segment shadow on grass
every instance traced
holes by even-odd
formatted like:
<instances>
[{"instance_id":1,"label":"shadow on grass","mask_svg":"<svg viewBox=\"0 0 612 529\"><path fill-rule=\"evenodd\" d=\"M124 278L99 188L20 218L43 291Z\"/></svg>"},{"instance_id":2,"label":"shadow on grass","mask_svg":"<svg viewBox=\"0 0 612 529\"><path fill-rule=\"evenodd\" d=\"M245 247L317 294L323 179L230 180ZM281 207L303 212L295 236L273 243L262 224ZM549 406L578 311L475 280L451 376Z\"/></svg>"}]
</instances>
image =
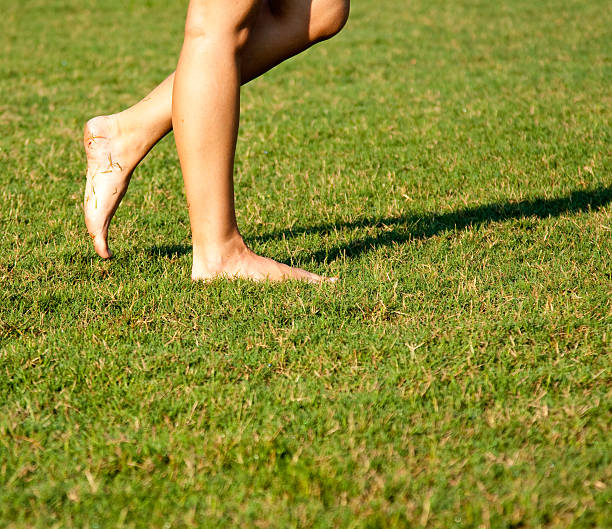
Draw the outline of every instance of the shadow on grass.
<instances>
[{"instance_id":1,"label":"shadow on grass","mask_svg":"<svg viewBox=\"0 0 612 529\"><path fill-rule=\"evenodd\" d=\"M366 228L378 228L384 230L375 235L367 236L353 242L314 252L311 257L315 262L330 261L342 256L355 257L362 253L378 247L407 242L416 239L426 239L446 231L467 229L478 225L532 217L543 219L551 217L600 209L612 202L612 185L588 190L577 190L564 197L552 199L535 199L516 202L494 203L460 209L452 212L440 214L433 213L367 218L346 222L329 223L306 227L294 227L290 229L273 231L264 235L249 237L255 241L263 242L284 237L289 238L304 234L325 233L347 229ZM190 252L192 247L185 245L173 245L171 246L155 246L148 251L155 256L180 256Z\"/></svg>"},{"instance_id":2,"label":"shadow on grass","mask_svg":"<svg viewBox=\"0 0 612 529\"><path fill-rule=\"evenodd\" d=\"M183 256L192 252L192 246L183 244L175 244L171 245L156 245L151 247L146 250L149 255L153 257L166 257L170 258Z\"/></svg>"}]
</instances>

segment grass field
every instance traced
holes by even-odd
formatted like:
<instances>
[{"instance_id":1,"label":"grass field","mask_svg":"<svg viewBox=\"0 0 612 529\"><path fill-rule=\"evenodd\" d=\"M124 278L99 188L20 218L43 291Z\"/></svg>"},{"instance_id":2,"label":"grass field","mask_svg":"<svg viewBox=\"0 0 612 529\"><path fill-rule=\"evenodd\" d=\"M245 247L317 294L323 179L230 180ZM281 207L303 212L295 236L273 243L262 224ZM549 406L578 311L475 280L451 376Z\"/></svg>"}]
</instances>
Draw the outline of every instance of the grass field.
<instances>
[{"instance_id":1,"label":"grass field","mask_svg":"<svg viewBox=\"0 0 612 529\"><path fill-rule=\"evenodd\" d=\"M337 285L233 283L192 284L188 218L173 137L166 137L136 173L111 230L114 259L104 263L93 254L81 215L85 160L81 147L82 124L92 115L115 112L139 99L174 68L181 43L185 2L0 0L0 221L0 528L187 528L191 527L328 528L466 528L609 527L612 519L612 378L610 359L612 348L612 13L606 0L512 0L499 4L482 0L355 1L345 31L244 88L236 177L239 224L250 247L268 256L341 279Z\"/></svg>"}]
</instances>

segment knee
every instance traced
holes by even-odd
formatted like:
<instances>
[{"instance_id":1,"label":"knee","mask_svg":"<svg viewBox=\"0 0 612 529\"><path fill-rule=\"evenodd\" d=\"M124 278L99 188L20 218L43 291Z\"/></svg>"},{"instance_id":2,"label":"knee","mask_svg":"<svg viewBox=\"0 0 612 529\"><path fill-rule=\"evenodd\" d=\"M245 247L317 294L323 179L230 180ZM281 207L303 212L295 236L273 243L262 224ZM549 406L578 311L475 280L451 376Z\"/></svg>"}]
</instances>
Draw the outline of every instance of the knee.
<instances>
[{"instance_id":1,"label":"knee","mask_svg":"<svg viewBox=\"0 0 612 529\"><path fill-rule=\"evenodd\" d=\"M240 50L248 39L251 27L254 21L259 2L255 0L237 0L231 9L227 8L223 0L219 1L191 0L185 26L185 41L196 41L205 42L209 41L222 42L231 46L236 50Z\"/></svg>"},{"instance_id":2,"label":"knee","mask_svg":"<svg viewBox=\"0 0 612 529\"><path fill-rule=\"evenodd\" d=\"M348 19L350 10L350 0L317 0L316 11L313 11L313 28L316 40L324 40L332 37L338 33L345 25ZM313 2L313 9L315 6L315 2Z\"/></svg>"}]
</instances>

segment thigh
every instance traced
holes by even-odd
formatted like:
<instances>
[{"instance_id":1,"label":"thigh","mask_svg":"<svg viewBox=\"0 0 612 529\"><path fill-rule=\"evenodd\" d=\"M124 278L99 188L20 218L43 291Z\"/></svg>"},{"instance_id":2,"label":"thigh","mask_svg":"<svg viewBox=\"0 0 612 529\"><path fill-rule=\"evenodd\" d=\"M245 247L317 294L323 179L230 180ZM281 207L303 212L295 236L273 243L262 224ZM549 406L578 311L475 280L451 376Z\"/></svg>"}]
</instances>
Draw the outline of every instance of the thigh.
<instances>
[{"instance_id":1,"label":"thigh","mask_svg":"<svg viewBox=\"0 0 612 529\"><path fill-rule=\"evenodd\" d=\"M316 0L264 0L269 10L273 15L281 17L288 17L305 20L310 18L312 7Z\"/></svg>"},{"instance_id":2,"label":"thigh","mask_svg":"<svg viewBox=\"0 0 612 529\"><path fill-rule=\"evenodd\" d=\"M263 10L269 12L273 17L283 21L287 30L292 30L300 33L305 32L311 40L317 40L331 36L341 29L347 19L350 6L350 0L264 0Z\"/></svg>"},{"instance_id":3,"label":"thigh","mask_svg":"<svg viewBox=\"0 0 612 529\"><path fill-rule=\"evenodd\" d=\"M256 18L261 6L266 0L233 0L229 2L226 0L190 0L187 16L187 28L194 27L197 29L204 28L211 30L241 29L247 27L253 23Z\"/></svg>"}]
</instances>

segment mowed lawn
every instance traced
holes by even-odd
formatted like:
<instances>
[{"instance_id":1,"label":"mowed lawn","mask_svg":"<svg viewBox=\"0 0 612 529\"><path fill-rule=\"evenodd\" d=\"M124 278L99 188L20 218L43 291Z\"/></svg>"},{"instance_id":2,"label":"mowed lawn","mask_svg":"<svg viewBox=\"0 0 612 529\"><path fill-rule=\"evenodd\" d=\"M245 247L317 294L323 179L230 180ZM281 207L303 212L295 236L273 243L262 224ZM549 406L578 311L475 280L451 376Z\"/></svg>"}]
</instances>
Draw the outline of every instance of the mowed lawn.
<instances>
[{"instance_id":1,"label":"mowed lawn","mask_svg":"<svg viewBox=\"0 0 612 529\"><path fill-rule=\"evenodd\" d=\"M289 62L244 88L236 174L238 220L248 245L267 256L341 279L335 285L269 284L221 280L208 284L190 282L191 249L187 211L173 137L167 136L138 169L110 230L115 259L103 263L93 252L83 223L84 155L81 148L82 124L95 114L116 112L136 101L172 70L179 54L186 2L0 0L0 527L7 528L456 528L610 527L612 516L611 356L612 348L612 13L606 0L510 0L500 4L483 0L355 0L348 26L338 37Z\"/></svg>"}]
</instances>

